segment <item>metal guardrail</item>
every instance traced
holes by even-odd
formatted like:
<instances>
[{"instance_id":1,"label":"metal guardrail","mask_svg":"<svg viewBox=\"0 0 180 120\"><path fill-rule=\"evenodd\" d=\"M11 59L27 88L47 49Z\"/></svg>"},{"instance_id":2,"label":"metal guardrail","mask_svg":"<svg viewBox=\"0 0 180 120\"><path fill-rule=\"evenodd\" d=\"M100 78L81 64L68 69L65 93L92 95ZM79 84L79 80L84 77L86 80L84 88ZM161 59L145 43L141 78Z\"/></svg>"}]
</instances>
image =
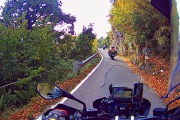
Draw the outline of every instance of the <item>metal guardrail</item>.
<instances>
[{"instance_id":1,"label":"metal guardrail","mask_svg":"<svg viewBox=\"0 0 180 120\"><path fill-rule=\"evenodd\" d=\"M93 55L85 60L81 61L78 61L78 60L74 62L73 67L73 72L77 72L78 74L79 75L82 67L89 62L98 55L99 52L97 52L97 53Z\"/></svg>"},{"instance_id":2,"label":"metal guardrail","mask_svg":"<svg viewBox=\"0 0 180 120\"><path fill-rule=\"evenodd\" d=\"M91 61L93 58L97 56L99 52L97 52L97 53L93 55L85 60L81 62L82 61L75 61L73 66L73 70L74 72L78 72L79 75L80 73L80 71L83 66L87 63ZM35 77L40 75L45 74L51 71L54 71L55 69L48 71L40 74L29 77L24 79L24 80L27 79ZM12 83L1 86L0 87L1 88L3 88L11 85L17 83L21 81L19 80L17 81L16 81Z\"/></svg>"}]
</instances>

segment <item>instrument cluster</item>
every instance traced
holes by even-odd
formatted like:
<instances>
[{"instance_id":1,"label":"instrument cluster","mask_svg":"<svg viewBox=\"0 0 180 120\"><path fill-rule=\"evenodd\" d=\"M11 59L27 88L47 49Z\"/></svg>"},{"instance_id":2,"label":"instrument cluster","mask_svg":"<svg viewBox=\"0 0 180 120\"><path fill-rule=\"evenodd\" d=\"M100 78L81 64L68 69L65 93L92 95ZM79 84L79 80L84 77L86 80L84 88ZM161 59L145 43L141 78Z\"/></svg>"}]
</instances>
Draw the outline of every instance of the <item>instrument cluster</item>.
<instances>
[{"instance_id":1,"label":"instrument cluster","mask_svg":"<svg viewBox=\"0 0 180 120\"><path fill-rule=\"evenodd\" d=\"M132 99L132 89L124 87L113 87L112 90L112 95L113 99L117 99L130 100Z\"/></svg>"}]
</instances>

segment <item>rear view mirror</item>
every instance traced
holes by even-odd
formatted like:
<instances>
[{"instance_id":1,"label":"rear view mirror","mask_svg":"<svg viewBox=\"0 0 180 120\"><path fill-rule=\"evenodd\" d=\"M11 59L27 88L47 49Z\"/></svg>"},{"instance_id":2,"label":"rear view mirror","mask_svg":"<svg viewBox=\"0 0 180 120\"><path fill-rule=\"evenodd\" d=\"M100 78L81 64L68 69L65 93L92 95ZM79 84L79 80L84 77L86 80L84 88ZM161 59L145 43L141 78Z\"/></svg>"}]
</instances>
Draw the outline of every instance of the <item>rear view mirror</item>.
<instances>
[{"instance_id":1,"label":"rear view mirror","mask_svg":"<svg viewBox=\"0 0 180 120\"><path fill-rule=\"evenodd\" d=\"M50 100L61 97L63 95L63 91L58 87L50 84L48 83L38 83L36 87L37 91L41 97L47 100Z\"/></svg>"}]
</instances>

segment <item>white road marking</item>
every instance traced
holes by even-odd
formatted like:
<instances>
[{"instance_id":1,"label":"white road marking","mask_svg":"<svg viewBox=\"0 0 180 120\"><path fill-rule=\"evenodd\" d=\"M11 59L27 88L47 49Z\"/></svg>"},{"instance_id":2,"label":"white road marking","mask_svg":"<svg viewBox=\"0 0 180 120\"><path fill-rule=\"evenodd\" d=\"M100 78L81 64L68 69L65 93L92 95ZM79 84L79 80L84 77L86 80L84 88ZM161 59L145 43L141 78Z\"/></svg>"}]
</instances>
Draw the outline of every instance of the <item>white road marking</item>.
<instances>
[{"instance_id":1,"label":"white road marking","mask_svg":"<svg viewBox=\"0 0 180 120\"><path fill-rule=\"evenodd\" d=\"M77 91L80 86L93 74L100 65L102 62L104 58L103 55L99 52L102 58L98 65L90 72L92 73L89 73L77 86L69 93L73 94L76 90ZM60 102L56 104L51 106L51 108L53 108L59 104L61 103L62 104L69 98L63 98ZM41 117L43 116L39 116L36 120L41 120Z\"/></svg>"},{"instance_id":2,"label":"white road marking","mask_svg":"<svg viewBox=\"0 0 180 120\"><path fill-rule=\"evenodd\" d=\"M92 73L89 73L77 86L69 93L73 94L76 90L77 91L78 88L91 76L96 70L100 65L102 63L103 59L104 59L102 54L99 52L101 54L102 58L98 65L90 72ZM60 103L64 103L67 99L68 98L65 98L61 100ZM59 104L59 103L58 102L58 104Z\"/></svg>"}]
</instances>

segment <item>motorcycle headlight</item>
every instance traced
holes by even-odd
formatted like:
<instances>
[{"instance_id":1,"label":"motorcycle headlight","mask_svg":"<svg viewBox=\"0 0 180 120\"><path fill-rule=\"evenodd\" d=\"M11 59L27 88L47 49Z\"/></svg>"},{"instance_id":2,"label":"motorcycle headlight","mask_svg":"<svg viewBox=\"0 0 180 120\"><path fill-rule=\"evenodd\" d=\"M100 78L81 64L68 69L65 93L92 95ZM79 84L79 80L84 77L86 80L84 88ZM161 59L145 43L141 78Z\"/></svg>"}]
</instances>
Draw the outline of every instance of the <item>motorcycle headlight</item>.
<instances>
[{"instance_id":1,"label":"motorcycle headlight","mask_svg":"<svg viewBox=\"0 0 180 120\"><path fill-rule=\"evenodd\" d=\"M49 118L49 120L56 120L56 118Z\"/></svg>"},{"instance_id":2,"label":"motorcycle headlight","mask_svg":"<svg viewBox=\"0 0 180 120\"><path fill-rule=\"evenodd\" d=\"M50 118L47 120L64 120L66 119L61 117L59 118Z\"/></svg>"},{"instance_id":3,"label":"motorcycle headlight","mask_svg":"<svg viewBox=\"0 0 180 120\"><path fill-rule=\"evenodd\" d=\"M65 120L65 119L67 116L67 112L64 110L59 109L55 109L53 110L50 112L49 112L48 116L48 120Z\"/></svg>"}]
</instances>

